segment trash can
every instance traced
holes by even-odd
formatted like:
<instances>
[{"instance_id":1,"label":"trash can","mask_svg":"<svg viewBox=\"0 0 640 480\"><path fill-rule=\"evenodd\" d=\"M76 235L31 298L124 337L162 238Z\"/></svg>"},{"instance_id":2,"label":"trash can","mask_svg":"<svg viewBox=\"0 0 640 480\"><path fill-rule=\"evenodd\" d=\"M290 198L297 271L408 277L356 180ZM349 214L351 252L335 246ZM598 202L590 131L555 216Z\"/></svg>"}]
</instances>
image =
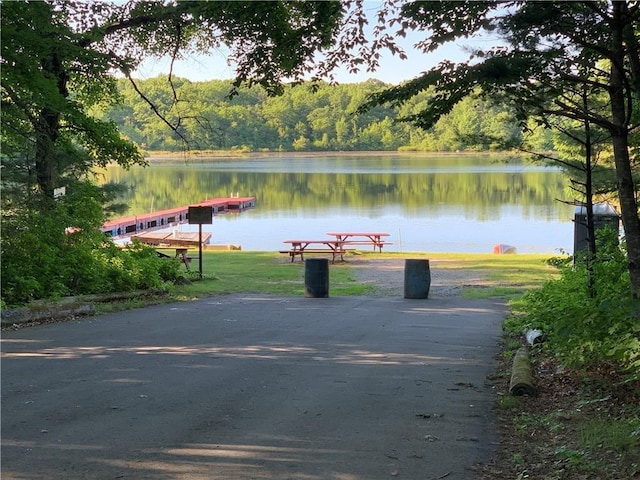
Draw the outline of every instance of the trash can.
<instances>
[{"instance_id":1,"label":"trash can","mask_svg":"<svg viewBox=\"0 0 640 480\"><path fill-rule=\"evenodd\" d=\"M424 299L428 298L431 280L429 260L423 259L405 259L404 280L404 298L411 299Z\"/></svg>"},{"instance_id":2,"label":"trash can","mask_svg":"<svg viewBox=\"0 0 640 480\"><path fill-rule=\"evenodd\" d=\"M607 227L611 227L614 231L618 232L620 228L620 217L614 206L607 202L593 204L593 218L595 231ZM587 213L586 206L577 206L574 211L574 256L583 251L587 251L589 242L587 224Z\"/></svg>"},{"instance_id":3,"label":"trash can","mask_svg":"<svg viewBox=\"0 0 640 480\"><path fill-rule=\"evenodd\" d=\"M305 259L305 297L310 298L328 298L329 294L329 259Z\"/></svg>"}]
</instances>

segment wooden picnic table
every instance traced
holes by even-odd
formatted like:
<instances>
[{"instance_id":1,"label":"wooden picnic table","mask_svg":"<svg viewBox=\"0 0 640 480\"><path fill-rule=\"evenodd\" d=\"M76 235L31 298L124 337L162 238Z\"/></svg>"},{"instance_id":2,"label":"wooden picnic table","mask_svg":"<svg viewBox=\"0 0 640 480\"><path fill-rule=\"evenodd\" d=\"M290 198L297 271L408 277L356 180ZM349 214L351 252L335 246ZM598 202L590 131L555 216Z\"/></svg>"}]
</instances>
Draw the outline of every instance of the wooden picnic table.
<instances>
[{"instance_id":1,"label":"wooden picnic table","mask_svg":"<svg viewBox=\"0 0 640 480\"><path fill-rule=\"evenodd\" d=\"M175 257L179 259L185 266L187 270L191 270L190 269L189 263L195 258L188 255L188 248L182 247L176 247L175 250ZM172 250L172 248L156 248L156 253L160 256L165 258L169 258L171 257L160 250Z\"/></svg>"},{"instance_id":2,"label":"wooden picnic table","mask_svg":"<svg viewBox=\"0 0 640 480\"><path fill-rule=\"evenodd\" d=\"M340 256L340 260L344 260L343 256L345 252L342 241L335 239L322 239L320 240L286 240L282 243L291 244L291 249L283 251L279 253L287 253L290 255L292 263L294 261L296 256L300 256L302 262L304 260L304 253L331 253L332 257L332 263L335 263L336 257ZM323 245L327 248L308 248L314 245Z\"/></svg>"},{"instance_id":3,"label":"wooden picnic table","mask_svg":"<svg viewBox=\"0 0 640 480\"><path fill-rule=\"evenodd\" d=\"M335 237L337 241L343 245L372 245L374 250L378 249L380 253L384 245L391 245L393 242L388 242L382 239L390 236L390 233L378 232L331 232L326 234Z\"/></svg>"},{"instance_id":4,"label":"wooden picnic table","mask_svg":"<svg viewBox=\"0 0 640 480\"><path fill-rule=\"evenodd\" d=\"M197 232L175 232L148 232L141 234L132 235L131 238L136 238L145 244L154 245L162 245L180 247L198 246L200 242L199 233ZM202 237L202 243L207 244L212 235L212 232L203 232Z\"/></svg>"}]
</instances>

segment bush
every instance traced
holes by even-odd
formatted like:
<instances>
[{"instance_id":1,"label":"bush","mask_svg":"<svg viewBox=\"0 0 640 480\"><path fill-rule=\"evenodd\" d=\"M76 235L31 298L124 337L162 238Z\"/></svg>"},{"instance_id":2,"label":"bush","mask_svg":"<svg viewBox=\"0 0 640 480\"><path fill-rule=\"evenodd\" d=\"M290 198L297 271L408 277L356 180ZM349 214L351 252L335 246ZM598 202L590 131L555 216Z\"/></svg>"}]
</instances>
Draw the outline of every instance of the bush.
<instances>
[{"instance_id":1,"label":"bush","mask_svg":"<svg viewBox=\"0 0 640 480\"><path fill-rule=\"evenodd\" d=\"M159 258L154 248L143 245L135 239L133 244L124 250L114 246L104 253L105 266L108 271L108 276L111 286L111 291L123 291L141 288L145 289L161 287L164 282L173 281L178 277L180 263L178 259L170 258Z\"/></svg>"},{"instance_id":2,"label":"bush","mask_svg":"<svg viewBox=\"0 0 640 480\"><path fill-rule=\"evenodd\" d=\"M118 247L100 231L102 220L102 207L95 189L89 185L78 185L72 194L45 206L40 205L36 208L3 210L1 248L2 262L1 267L2 281L1 300L8 306L24 304L37 299L53 299L68 295L113 292L160 287L163 283L177 279L180 264L177 260L160 258L153 248L136 243L130 248L122 249Z\"/></svg>"},{"instance_id":3,"label":"bush","mask_svg":"<svg viewBox=\"0 0 640 480\"><path fill-rule=\"evenodd\" d=\"M511 332L519 332L528 327L542 329L548 340L545 345L566 364L577 367L586 367L607 361L615 363L623 370L640 371L640 305L632 297L626 258L615 237L605 231L599 235L597 252L594 259L588 263L585 258L577 258L575 265L564 262L554 262L562 269L560 279L547 282L541 289L532 291L512 303L516 314L505 322L505 329Z\"/></svg>"}]
</instances>

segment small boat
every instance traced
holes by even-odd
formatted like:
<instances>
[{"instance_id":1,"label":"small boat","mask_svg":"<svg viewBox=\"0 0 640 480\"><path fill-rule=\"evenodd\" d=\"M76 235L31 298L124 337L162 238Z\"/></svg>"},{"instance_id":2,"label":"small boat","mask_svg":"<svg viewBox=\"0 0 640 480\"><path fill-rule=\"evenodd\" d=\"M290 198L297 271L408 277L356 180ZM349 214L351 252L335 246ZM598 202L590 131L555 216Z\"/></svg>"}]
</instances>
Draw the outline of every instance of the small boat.
<instances>
[{"instance_id":1,"label":"small boat","mask_svg":"<svg viewBox=\"0 0 640 480\"><path fill-rule=\"evenodd\" d=\"M515 254L518 252L517 251L516 247L508 245L502 244L498 244L493 247L493 253L496 254Z\"/></svg>"}]
</instances>

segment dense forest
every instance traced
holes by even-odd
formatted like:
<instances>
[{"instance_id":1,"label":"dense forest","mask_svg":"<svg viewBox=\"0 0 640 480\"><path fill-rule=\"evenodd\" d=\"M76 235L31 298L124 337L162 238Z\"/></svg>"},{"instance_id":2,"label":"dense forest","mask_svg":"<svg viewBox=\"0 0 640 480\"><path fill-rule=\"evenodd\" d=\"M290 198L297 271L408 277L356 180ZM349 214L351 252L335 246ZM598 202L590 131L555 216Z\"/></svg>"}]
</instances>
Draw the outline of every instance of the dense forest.
<instances>
[{"instance_id":1,"label":"dense forest","mask_svg":"<svg viewBox=\"0 0 640 480\"><path fill-rule=\"evenodd\" d=\"M389 86L377 80L346 84L317 84L313 87L303 84L286 87L282 96L269 96L261 86L240 88L237 95L230 97L231 81L214 80L199 83L175 77L170 84L166 77L138 81L136 85L148 101L141 97L130 82L123 79L118 85L124 104L105 112L105 118L113 119L124 135L147 151L177 151L186 148L197 150L299 151L407 150L428 151L478 151L497 150L522 144L525 140L537 150L549 150L553 147L550 132L539 128L525 139L513 113L506 107L499 107L475 96L469 96L427 131L396 119L411 115L425 107L432 94L424 91L399 108L375 107L364 114L356 111L369 95ZM172 131L163 119L177 127Z\"/></svg>"}]
</instances>

